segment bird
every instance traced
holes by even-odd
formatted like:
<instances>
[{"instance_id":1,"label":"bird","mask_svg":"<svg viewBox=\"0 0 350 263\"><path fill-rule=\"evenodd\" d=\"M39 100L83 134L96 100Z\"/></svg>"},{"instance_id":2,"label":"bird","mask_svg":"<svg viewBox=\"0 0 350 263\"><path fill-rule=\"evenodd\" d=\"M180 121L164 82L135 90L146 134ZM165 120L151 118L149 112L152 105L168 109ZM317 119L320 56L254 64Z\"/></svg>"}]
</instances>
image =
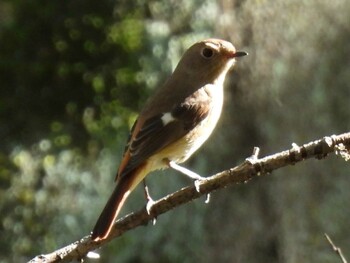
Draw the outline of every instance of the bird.
<instances>
[{"instance_id":1,"label":"bird","mask_svg":"<svg viewBox=\"0 0 350 263\"><path fill-rule=\"evenodd\" d=\"M91 235L91 239L97 242L108 238L118 215L127 198L137 185L151 172L159 169L172 168L196 180L200 180L204 178L186 168L179 165L185 161L208 139L215 127L221 114L224 97L223 85L227 73L236 62L236 58L245 56L249 53L242 51L237 51L231 42L220 39L210 38L195 43L184 53L172 74L158 90L149 98L132 127L116 177L116 186L97 221Z\"/></svg>"}]
</instances>

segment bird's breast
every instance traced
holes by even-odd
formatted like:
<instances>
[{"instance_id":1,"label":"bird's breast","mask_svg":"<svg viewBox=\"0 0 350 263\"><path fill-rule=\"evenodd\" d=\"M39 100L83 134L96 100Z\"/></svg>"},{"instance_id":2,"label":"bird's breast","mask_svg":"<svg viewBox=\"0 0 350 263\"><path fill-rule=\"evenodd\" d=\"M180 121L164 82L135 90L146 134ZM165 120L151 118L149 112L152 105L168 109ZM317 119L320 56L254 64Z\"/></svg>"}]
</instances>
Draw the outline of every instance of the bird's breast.
<instances>
[{"instance_id":1,"label":"bird's breast","mask_svg":"<svg viewBox=\"0 0 350 263\"><path fill-rule=\"evenodd\" d=\"M220 117L222 109L223 103L223 90L222 86L216 86L211 84L204 87L204 88L209 95L212 99L210 105L210 109L208 114L206 118L202 121L192 130L186 135L184 139L187 144L187 149L186 154L184 159L179 162L187 160L196 150L202 146L202 145L208 138L212 133Z\"/></svg>"},{"instance_id":2,"label":"bird's breast","mask_svg":"<svg viewBox=\"0 0 350 263\"><path fill-rule=\"evenodd\" d=\"M150 158L149 162L152 162L154 167L165 168L164 163L157 163L161 160L167 159L173 161L177 163L181 163L185 161L206 141L213 131L220 117L223 103L223 87L210 84L203 87L208 94L211 98L210 102L208 115L183 137L167 146L154 156Z\"/></svg>"}]
</instances>

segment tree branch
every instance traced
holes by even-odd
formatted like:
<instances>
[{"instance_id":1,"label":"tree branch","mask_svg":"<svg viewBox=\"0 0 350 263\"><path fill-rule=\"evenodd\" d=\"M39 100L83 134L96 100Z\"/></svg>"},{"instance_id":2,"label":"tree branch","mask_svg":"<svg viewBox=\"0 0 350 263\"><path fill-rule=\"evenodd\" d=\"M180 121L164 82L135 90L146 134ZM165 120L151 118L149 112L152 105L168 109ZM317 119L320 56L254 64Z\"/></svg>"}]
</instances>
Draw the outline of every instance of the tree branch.
<instances>
[{"instance_id":1,"label":"tree branch","mask_svg":"<svg viewBox=\"0 0 350 263\"><path fill-rule=\"evenodd\" d=\"M328 234L324 233L326 234L324 234L333 251L338 255L342 263L347 263L347 261L345 257L342 252L341 248L336 246L328 235Z\"/></svg>"},{"instance_id":2,"label":"tree branch","mask_svg":"<svg viewBox=\"0 0 350 263\"><path fill-rule=\"evenodd\" d=\"M30 263L43 262L69 262L75 260L81 260L90 252L104 245L127 231L142 225L145 225L154 218L174 208L229 185L246 182L256 177L269 174L279 168L294 164L310 158L315 158L320 159L324 158L330 153L335 153L343 158L347 161L350 160L350 132L339 135L334 135L299 146L293 142L291 149L259 159L259 148L254 148L253 155L241 164L231 169L220 172L202 181L197 182L201 192L197 192L195 186L190 186L183 188L156 201L152 207L151 215L148 214L145 208L135 213L131 213L120 219L116 222L110 236L105 240L98 242L94 242L90 240L90 236L86 236L80 240L46 255L40 255L29 261Z\"/></svg>"}]
</instances>

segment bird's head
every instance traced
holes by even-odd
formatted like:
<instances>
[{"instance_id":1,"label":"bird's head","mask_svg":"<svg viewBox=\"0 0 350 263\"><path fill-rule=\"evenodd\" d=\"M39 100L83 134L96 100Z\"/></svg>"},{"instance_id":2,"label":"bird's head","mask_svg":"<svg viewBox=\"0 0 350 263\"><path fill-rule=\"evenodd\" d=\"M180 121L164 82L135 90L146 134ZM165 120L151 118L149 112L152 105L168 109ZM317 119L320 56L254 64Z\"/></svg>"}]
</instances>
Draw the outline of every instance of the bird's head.
<instances>
[{"instance_id":1,"label":"bird's head","mask_svg":"<svg viewBox=\"0 0 350 263\"><path fill-rule=\"evenodd\" d=\"M200 41L191 46L184 54L181 59L178 65L176 70L181 69L181 71L186 71L190 78L194 78L198 77L207 79L207 83L211 83L222 76L224 78L227 72L233 65L237 57L241 57L247 55L247 53L243 51L237 51L233 45L229 42L224 40L218 39L205 39L207 40Z\"/></svg>"}]
</instances>

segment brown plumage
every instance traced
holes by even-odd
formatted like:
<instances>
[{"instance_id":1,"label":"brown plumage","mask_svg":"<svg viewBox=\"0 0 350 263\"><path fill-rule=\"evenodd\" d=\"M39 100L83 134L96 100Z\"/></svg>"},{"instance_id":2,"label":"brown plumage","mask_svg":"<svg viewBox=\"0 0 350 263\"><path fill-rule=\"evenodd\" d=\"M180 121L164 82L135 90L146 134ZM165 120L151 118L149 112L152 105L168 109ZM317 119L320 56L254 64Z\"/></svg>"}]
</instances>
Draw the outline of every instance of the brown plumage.
<instances>
[{"instance_id":1,"label":"brown plumage","mask_svg":"<svg viewBox=\"0 0 350 263\"><path fill-rule=\"evenodd\" d=\"M107 238L112 228L113 224L125 201L131 192L145 177L151 171L168 167L170 161L181 163L187 160L207 139L212 132L220 116L223 100L223 84L226 74L234 63L236 57L245 56L246 52L237 52L232 44L226 41L217 39L208 39L196 43L185 52L174 72L161 88L151 97L144 107L134 125L117 174L116 180L117 184L98 220L92 232L92 239L98 241Z\"/></svg>"}]
</instances>

